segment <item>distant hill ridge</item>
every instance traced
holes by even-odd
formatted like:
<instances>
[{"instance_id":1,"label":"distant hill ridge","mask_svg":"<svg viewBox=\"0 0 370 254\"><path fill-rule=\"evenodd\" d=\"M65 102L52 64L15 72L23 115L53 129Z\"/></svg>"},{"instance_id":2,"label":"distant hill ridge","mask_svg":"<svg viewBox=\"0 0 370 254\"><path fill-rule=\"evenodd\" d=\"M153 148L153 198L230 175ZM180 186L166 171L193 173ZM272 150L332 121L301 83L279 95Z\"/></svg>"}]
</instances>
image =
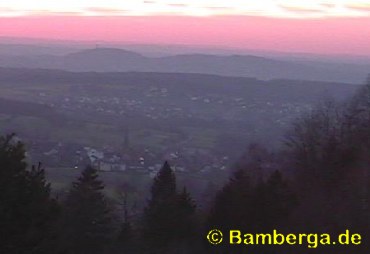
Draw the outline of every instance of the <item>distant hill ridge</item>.
<instances>
[{"instance_id":1,"label":"distant hill ridge","mask_svg":"<svg viewBox=\"0 0 370 254\"><path fill-rule=\"evenodd\" d=\"M107 72L122 72L135 71L139 72L192 73L214 74L223 76L252 77L264 80L275 79L291 79L308 80L329 81L353 83L363 83L368 73L370 73L370 66L363 65L337 64L321 64L308 61L306 62L298 62L278 60L250 55L232 55L228 56L201 54L186 54L163 57L147 57L137 53L123 49L111 48L94 48L80 51L63 56L41 55L43 56L0 56L0 66L5 67L28 68L39 68L56 69L81 72L82 71Z\"/></svg>"}]
</instances>

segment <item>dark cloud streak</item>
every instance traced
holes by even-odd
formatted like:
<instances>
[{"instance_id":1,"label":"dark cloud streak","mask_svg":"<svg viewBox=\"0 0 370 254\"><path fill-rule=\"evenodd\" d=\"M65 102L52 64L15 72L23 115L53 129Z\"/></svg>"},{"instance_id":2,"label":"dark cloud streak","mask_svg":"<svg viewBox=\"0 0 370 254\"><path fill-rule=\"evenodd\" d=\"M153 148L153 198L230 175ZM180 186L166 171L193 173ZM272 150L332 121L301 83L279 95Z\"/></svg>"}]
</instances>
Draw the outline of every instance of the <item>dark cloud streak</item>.
<instances>
[{"instance_id":1,"label":"dark cloud streak","mask_svg":"<svg viewBox=\"0 0 370 254\"><path fill-rule=\"evenodd\" d=\"M318 14L325 13L325 11L321 9L307 8L293 6L279 5L279 8L283 9L285 11L292 12L290 13L305 14Z\"/></svg>"},{"instance_id":2,"label":"dark cloud streak","mask_svg":"<svg viewBox=\"0 0 370 254\"><path fill-rule=\"evenodd\" d=\"M172 4L167 4L168 6L175 7L187 7L190 5L178 3L174 3Z\"/></svg>"},{"instance_id":3,"label":"dark cloud streak","mask_svg":"<svg viewBox=\"0 0 370 254\"><path fill-rule=\"evenodd\" d=\"M369 12L370 15L370 4L348 4L344 6L346 7L346 8L358 11Z\"/></svg>"},{"instance_id":4,"label":"dark cloud streak","mask_svg":"<svg viewBox=\"0 0 370 254\"><path fill-rule=\"evenodd\" d=\"M117 9L110 8L96 7L92 7L84 9L84 11L93 12L93 13L109 15L120 14L131 12L129 10Z\"/></svg>"}]
</instances>

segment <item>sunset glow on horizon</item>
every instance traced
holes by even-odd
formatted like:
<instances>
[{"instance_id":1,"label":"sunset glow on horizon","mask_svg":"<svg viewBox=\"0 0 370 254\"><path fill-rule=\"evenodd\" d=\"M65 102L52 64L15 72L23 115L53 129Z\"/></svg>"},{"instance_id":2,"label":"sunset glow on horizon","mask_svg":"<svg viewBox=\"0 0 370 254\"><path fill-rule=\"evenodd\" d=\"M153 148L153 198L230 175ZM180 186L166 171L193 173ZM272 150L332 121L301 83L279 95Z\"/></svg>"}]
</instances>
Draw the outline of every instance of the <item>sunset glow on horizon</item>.
<instances>
[{"instance_id":1,"label":"sunset glow on horizon","mask_svg":"<svg viewBox=\"0 0 370 254\"><path fill-rule=\"evenodd\" d=\"M263 0L255 1L235 0L231 1L219 0L186 1L172 0L68 0L60 1L38 0L33 1L25 0L0 1L0 36L5 37L39 38L44 39L82 41L148 44L164 44L199 45L244 49L251 49L328 54L358 54L370 56L370 0L312 0L308 1L286 0Z\"/></svg>"}]
</instances>

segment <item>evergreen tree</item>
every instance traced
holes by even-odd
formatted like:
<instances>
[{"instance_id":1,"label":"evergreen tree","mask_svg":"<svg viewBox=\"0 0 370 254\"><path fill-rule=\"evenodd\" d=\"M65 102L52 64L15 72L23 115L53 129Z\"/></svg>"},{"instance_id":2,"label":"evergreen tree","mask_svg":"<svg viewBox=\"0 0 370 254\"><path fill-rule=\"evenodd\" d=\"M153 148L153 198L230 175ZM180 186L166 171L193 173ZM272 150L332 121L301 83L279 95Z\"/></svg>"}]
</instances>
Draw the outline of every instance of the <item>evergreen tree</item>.
<instances>
[{"instance_id":1,"label":"evergreen tree","mask_svg":"<svg viewBox=\"0 0 370 254\"><path fill-rule=\"evenodd\" d=\"M108 208L107 201L102 191L104 187L103 183L98 178L97 170L88 165L78 179L73 185L67 198L64 207L64 213L62 226L63 234L62 243L67 253L82 254L88 253L95 254L103 253L105 247L110 239L110 234L112 230L111 224L110 209Z\"/></svg>"},{"instance_id":2,"label":"evergreen tree","mask_svg":"<svg viewBox=\"0 0 370 254\"><path fill-rule=\"evenodd\" d=\"M168 163L166 161L163 166L155 178L151 190L151 198L144 212L144 221L143 236L151 252L165 252L169 247L173 243L183 242L191 236L194 224L193 217L195 210L195 205L185 188L182 193L178 194L176 190L176 180L175 175Z\"/></svg>"},{"instance_id":3,"label":"evergreen tree","mask_svg":"<svg viewBox=\"0 0 370 254\"><path fill-rule=\"evenodd\" d=\"M177 196L177 209L178 210L174 211L178 213L177 216L180 220L178 221L177 228L176 232L173 232L181 239L185 239L192 235L194 232L194 214L196 206L194 202L186 188L187 187L184 187L182 192Z\"/></svg>"},{"instance_id":4,"label":"evergreen tree","mask_svg":"<svg viewBox=\"0 0 370 254\"><path fill-rule=\"evenodd\" d=\"M9 135L4 137L0 137L0 184L1 188L0 195L0 253L16 254L29 253L47 253L49 247L52 242L52 237L55 236L52 232L53 226L57 218L59 210L56 201L50 198L50 185L46 183L44 171L41 166L33 167L29 171L25 162L25 149L23 143L14 141L14 135Z\"/></svg>"},{"instance_id":5,"label":"evergreen tree","mask_svg":"<svg viewBox=\"0 0 370 254\"><path fill-rule=\"evenodd\" d=\"M210 214L208 218L207 227L212 228L217 228L222 231L226 231L235 228L242 228L249 225L250 221L248 216L246 216L249 212L252 190L250 182L250 178L244 170L237 170L230 179L228 183L217 193L215 200L214 205L211 210Z\"/></svg>"},{"instance_id":6,"label":"evergreen tree","mask_svg":"<svg viewBox=\"0 0 370 254\"><path fill-rule=\"evenodd\" d=\"M152 194L151 202L155 202L157 203L164 202L175 197L176 195L176 178L168 162L166 160L163 166L156 177L154 178L154 182L151 189L151 196Z\"/></svg>"}]
</instances>

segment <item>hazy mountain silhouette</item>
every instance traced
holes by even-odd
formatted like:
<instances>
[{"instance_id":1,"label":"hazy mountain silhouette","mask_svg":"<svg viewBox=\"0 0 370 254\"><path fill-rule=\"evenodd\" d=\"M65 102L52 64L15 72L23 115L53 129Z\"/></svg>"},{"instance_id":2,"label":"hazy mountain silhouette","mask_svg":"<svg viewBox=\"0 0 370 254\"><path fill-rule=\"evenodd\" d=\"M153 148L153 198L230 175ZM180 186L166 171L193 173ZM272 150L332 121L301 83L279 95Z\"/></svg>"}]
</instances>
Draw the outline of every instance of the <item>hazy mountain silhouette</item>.
<instances>
[{"instance_id":1,"label":"hazy mountain silhouette","mask_svg":"<svg viewBox=\"0 0 370 254\"><path fill-rule=\"evenodd\" d=\"M330 81L354 83L363 83L367 75L370 71L370 66L364 65L339 64L307 62L301 61L297 62L289 61L277 60L249 55L238 55L224 56L200 54L195 54L179 55L163 57L147 57L134 52L121 49L109 48L96 48L81 51L63 56L42 55L40 56L19 56L3 55L0 59L0 66L7 67L38 68L58 69L72 71L116 72L134 71L143 72L161 72L194 73L214 74L226 76L254 77L260 79L290 79L309 80Z\"/></svg>"}]
</instances>

